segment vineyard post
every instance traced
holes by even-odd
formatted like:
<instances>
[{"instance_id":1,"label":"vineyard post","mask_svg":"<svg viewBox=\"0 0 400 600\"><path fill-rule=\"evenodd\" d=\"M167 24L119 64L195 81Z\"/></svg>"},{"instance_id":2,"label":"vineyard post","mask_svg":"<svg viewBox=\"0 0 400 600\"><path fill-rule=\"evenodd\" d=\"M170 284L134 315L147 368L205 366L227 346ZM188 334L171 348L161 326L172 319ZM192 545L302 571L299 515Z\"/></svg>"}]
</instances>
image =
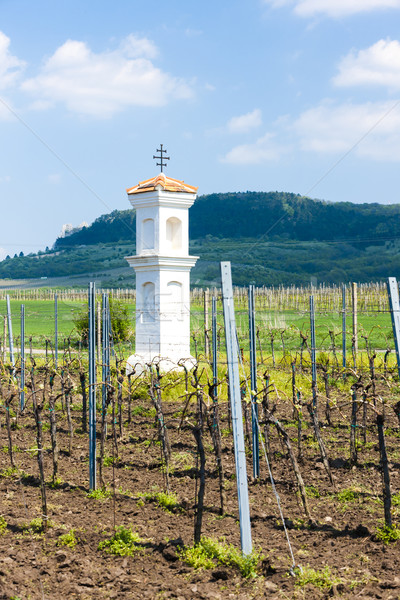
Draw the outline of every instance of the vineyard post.
<instances>
[{"instance_id":1,"label":"vineyard post","mask_svg":"<svg viewBox=\"0 0 400 600\"><path fill-rule=\"evenodd\" d=\"M357 363L358 341L358 332L357 311L358 313L357 306L357 283L352 282L351 287L352 285L352 318L353 340L353 351L354 369L357 370Z\"/></svg>"},{"instance_id":2,"label":"vineyard post","mask_svg":"<svg viewBox=\"0 0 400 600\"><path fill-rule=\"evenodd\" d=\"M21 304L21 321L20 325L21 329L20 355L21 361L20 386L20 408L22 412L25 405L25 390L24 392L25 384L25 308L24 304Z\"/></svg>"},{"instance_id":3,"label":"vineyard post","mask_svg":"<svg viewBox=\"0 0 400 600\"><path fill-rule=\"evenodd\" d=\"M249 555L252 551L252 546L247 476L241 401L238 354L239 349L237 343L232 283L230 262L220 262L222 285L222 291L227 359L232 417L236 474L239 511L241 546L242 554Z\"/></svg>"},{"instance_id":4,"label":"vineyard post","mask_svg":"<svg viewBox=\"0 0 400 600\"><path fill-rule=\"evenodd\" d=\"M396 355L399 377L400 377L400 309L399 290L397 282L397 279L393 277L389 277L387 285L392 324L395 344Z\"/></svg>"},{"instance_id":5,"label":"vineyard post","mask_svg":"<svg viewBox=\"0 0 400 600\"><path fill-rule=\"evenodd\" d=\"M346 368L346 286L344 283L342 286L342 364L344 371ZM343 377L345 378L345 373L343 373Z\"/></svg>"},{"instance_id":6,"label":"vineyard post","mask_svg":"<svg viewBox=\"0 0 400 600\"><path fill-rule=\"evenodd\" d=\"M88 330L89 352L89 484L90 490L96 490L96 385L95 342L95 332L96 328L95 311L95 283L90 282L88 298L89 312L88 316L89 324Z\"/></svg>"},{"instance_id":7,"label":"vineyard post","mask_svg":"<svg viewBox=\"0 0 400 600\"><path fill-rule=\"evenodd\" d=\"M54 295L54 301L55 321L55 367L57 370L58 366L58 296L56 292Z\"/></svg>"},{"instance_id":8,"label":"vineyard post","mask_svg":"<svg viewBox=\"0 0 400 600\"><path fill-rule=\"evenodd\" d=\"M9 342L10 360L14 368L15 365L14 352L13 338L12 325L12 321L10 303L10 298L8 294L7 294L6 298L7 306L7 318L8 328Z\"/></svg>"},{"instance_id":9,"label":"vineyard post","mask_svg":"<svg viewBox=\"0 0 400 600\"><path fill-rule=\"evenodd\" d=\"M100 361L100 350L102 346L101 333L101 308L100 301L98 301L97 304L97 358L98 364Z\"/></svg>"},{"instance_id":10,"label":"vineyard post","mask_svg":"<svg viewBox=\"0 0 400 600\"><path fill-rule=\"evenodd\" d=\"M3 356L3 364L5 364L6 360L6 349L7 329L7 315L4 315L3 332L3 346L2 350Z\"/></svg>"},{"instance_id":11,"label":"vineyard post","mask_svg":"<svg viewBox=\"0 0 400 600\"><path fill-rule=\"evenodd\" d=\"M315 327L315 316L314 297L312 294L310 297L310 323L311 345L311 350L312 372L312 384L313 404L313 408L315 412L317 405L317 379L316 356L316 350Z\"/></svg>"},{"instance_id":12,"label":"vineyard post","mask_svg":"<svg viewBox=\"0 0 400 600\"><path fill-rule=\"evenodd\" d=\"M217 299L215 295L212 298L212 354L213 376L213 398L216 399L217 397L218 375L218 371L217 354L218 350L217 329Z\"/></svg>"},{"instance_id":13,"label":"vineyard post","mask_svg":"<svg viewBox=\"0 0 400 600\"><path fill-rule=\"evenodd\" d=\"M205 359L208 360L210 352L209 335L209 289L207 288L204 292L204 334L205 346L204 344L205 350Z\"/></svg>"},{"instance_id":14,"label":"vineyard post","mask_svg":"<svg viewBox=\"0 0 400 600\"><path fill-rule=\"evenodd\" d=\"M108 394L107 386L110 379L110 343L109 334L108 305L108 297L106 293L102 293L102 298L102 411L106 411L106 406Z\"/></svg>"},{"instance_id":15,"label":"vineyard post","mask_svg":"<svg viewBox=\"0 0 400 600\"><path fill-rule=\"evenodd\" d=\"M252 411L251 415L252 429L253 470L253 478L258 478L260 474L259 455L258 424L257 384L257 371L256 348L255 317L254 285L250 284L248 292L249 329L250 355L250 368L251 390L250 395Z\"/></svg>"}]
</instances>

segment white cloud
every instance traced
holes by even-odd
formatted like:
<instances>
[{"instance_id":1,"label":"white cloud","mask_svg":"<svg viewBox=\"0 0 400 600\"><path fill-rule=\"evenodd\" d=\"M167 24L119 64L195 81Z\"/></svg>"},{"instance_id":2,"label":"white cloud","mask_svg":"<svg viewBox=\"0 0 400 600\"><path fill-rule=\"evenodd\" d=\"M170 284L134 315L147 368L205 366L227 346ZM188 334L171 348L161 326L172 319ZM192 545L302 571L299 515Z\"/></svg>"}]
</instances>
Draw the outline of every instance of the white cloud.
<instances>
[{"instance_id":1,"label":"white cloud","mask_svg":"<svg viewBox=\"0 0 400 600\"><path fill-rule=\"evenodd\" d=\"M25 67L25 62L12 55L9 50L10 44L10 39L4 33L0 31L0 89L8 88L15 84L16 81Z\"/></svg>"},{"instance_id":2,"label":"white cloud","mask_svg":"<svg viewBox=\"0 0 400 600\"><path fill-rule=\"evenodd\" d=\"M324 103L306 111L293 123L292 128L298 139L300 146L303 150L320 153L345 153L355 146L354 153L359 156L379 160L400 162L400 108L393 103L385 102L370 103L361 104L345 104L336 106L330 103Z\"/></svg>"},{"instance_id":3,"label":"white cloud","mask_svg":"<svg viewBox=\"0 0 400 600\"><path fill-rule=\"evenodd\" d=\"M36 107L64 103L70 111L102 118L109 117L121 110L135 106L161 106L175 98L187 98L192 96L192 91L188 83L183 80L174 77L154 66L150 59L156 55L157 50L151 41L131 35L125 39L117 50L95 54L84 42L69 40L59 47L53 55L45 62L39 75L24 82L22 88L35 96Z\"/></svg>"},{"instance_id":4,"label":"white cloud","mask_svg":"<svg viewBox=\"0 0 400 600\"><path fill-rule=\"evenodd\" d=\"M240 116L235 117L231 118L227 125L227 128L230 133L246 133L252 129L259 127L262 123L262 115L260 109L254 109L253 111Z\"/></svg>"},{"instance_id":5,"label":"white cloud","mask_svg":"<svg viewBox=\"0 0 400 600\"><path fill-rule=\"evenodd\" d=\"M221 160L221 162L238 165L255 165L273 161L281 157L287 150L283 145L279 145L275 140L275 135L271 133L267 132L264 136L259 138L255 142L236 146L225 155Z\"/></svg>"},{"instance_id":6,"label":"white cloud","mask_svg":"<svg viewBox=\"0 0 400 600\"><path fill-rule=\"evenodd\" d=\"M0 247L0 261L4 260L6 257L8 253L7 252L4 248Z\"/></svg>"},{"instance_id":7,"label":"white cloud","mask_svg":"<svg viewBox=\"0 0 400 600\"><path fill-rule=\"evenodd\" d=\"M264 0L265 3L277 8L284 6L293 6L295 14L304 17L312 17L318 15L324 15L335 18L348 16L359 13L385 9L400 9L400 0Z\"/></svg>"},{"instance_id":8,"label":"white cloud","mask_svg":"<svg viewBox=\"0 0 400 600\"><path fill-rule=\"evenodd\" d=\"M339 65L339 73L332 81L338 86L371 85L378 85L385 86L396 89L400 89L400 43L396 40L380 40L366 49L356 52L352 52L343 59Z\"/></svg>"}]
</instances>

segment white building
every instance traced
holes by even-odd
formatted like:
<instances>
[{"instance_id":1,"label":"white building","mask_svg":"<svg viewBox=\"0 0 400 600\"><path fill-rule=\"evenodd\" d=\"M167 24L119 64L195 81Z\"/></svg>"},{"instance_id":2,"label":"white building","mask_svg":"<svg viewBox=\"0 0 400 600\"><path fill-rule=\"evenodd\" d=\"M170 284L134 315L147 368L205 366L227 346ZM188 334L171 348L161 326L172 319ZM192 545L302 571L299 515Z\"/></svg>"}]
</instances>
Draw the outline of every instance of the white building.
<instances>
[{"instance_id":1,"label":"white building","mask_svg":"<svg viewBox=\"0 0 400 600\"><path fill-rule=\"evenodd\" d=\"M162 369L180 368L178 363L184 361L190 367L195 363L190 353L190 270L195 264L198 257L189 256L188 221L188 210L196 199L197 188L168 177L163 172L153 178L142 182L127 190L130 202L136 210L136 255L125 258L136 271L136 341L135 354L128 359L127 368L128 373L133 369L138 372L151 362L159 362Z\"/></svg>"}]
</instances>

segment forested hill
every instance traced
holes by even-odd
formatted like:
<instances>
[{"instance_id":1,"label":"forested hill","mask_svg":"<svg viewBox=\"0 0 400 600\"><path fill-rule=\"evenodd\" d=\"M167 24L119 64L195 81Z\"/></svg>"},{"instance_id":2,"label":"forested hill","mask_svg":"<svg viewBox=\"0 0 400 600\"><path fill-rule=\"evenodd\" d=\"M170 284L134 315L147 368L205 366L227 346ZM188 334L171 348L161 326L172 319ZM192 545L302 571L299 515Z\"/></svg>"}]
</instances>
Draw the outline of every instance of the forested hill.
<instances>
[{"instance_id":1,"label":"forested hill","mask_svg":"<svg viewBox=\"0 0 400 600\"><path fill-rule=\"evenodd\" d=\"M200 196L190 210L190 239L200 239L210 235L219 238L256 238L267 235L266 239L283 239L307 241L362 240L369 241L397 237L400 233L400 205L330 203L293 194L274 192L244 192L242 193L223 193ZM56 249L85 245L135 239L135 214L133 210L114 211L95 220L93 224L67 237L57 239L55 245Z\"/></svg>"},{"instance_id":2,"label":"forested hill","mask_svg":"<svg viewBox=\"0 0 400 600\"><path fill-rule=\"evenodd\" d=\"M200 196L190 210L190 253L200 257L191 273L192 285L219 285L219 261L231 261L233 282L237 285L246 285L251 281L257 285L306 284L312 281L331 283L354 281L362 282L382 280L389 276L400 276L400 205L330 203L288 193L240 192ZM91 280L103 287L127 287L135 285L134 270L129 267L124 257L135 253L135 211L129 210L112 212L97 219L89 226L56 241L53 249L26 256L9 257L0 262L0 279L21 279L20 285L43 285L66 286L84 285Z\"/></svg>"}]
</instances>

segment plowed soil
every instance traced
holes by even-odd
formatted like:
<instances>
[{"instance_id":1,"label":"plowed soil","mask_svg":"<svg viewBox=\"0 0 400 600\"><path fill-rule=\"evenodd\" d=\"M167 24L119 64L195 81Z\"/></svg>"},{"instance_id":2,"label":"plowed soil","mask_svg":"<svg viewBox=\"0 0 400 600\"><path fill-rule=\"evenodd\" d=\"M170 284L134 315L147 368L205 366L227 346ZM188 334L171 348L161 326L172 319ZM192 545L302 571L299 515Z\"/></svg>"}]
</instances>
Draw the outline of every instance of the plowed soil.
<instances>
[{"instance_id":1,"label":"plowed soil","mask_svg":"<svg viewBox=\"0 0 400 600\"><path fill-rule=\"evenodd\" d=\"M165 404L166 421L171 442L170 489L178 498L178 505L169 513L150 496L166 488L157 427L149 399L134 400L132 423L127 423L125 405L123 435L118 441L118 456L112 466L110 457L104 469L110 497L89 498L88 437L80 432L80 404L77 398L73 407L74 434L71 455L65 414L58 409L58 436L61 452L58 486L51 487L52 461L46 408L43 413L46 489L50 526L46 533L37 532L30 522L41 517L40 481L36 455L36 430L31 405L15 420L12 440L18 472L11 472L3 410L0 433L0 512L7 524L0 538L0 598L4 600L142 599L305 598L309 600L326 597L400 599L400 541L385 544L376 538L376 528L383 524L382 484L377 432L373 410L368 413L367 444L362 443L360 427L357 431L359 439L358 463L349 467L349 406L333 412L331 427L324 424L322 406L320 410L322 436L326 444L335 486L330 483L319 454L311 425L305 417L302 439L303 456L300 467L308 492L308 500L313 518L311 524L303 513L293 472L275 428L270 424L272 468L296 564L303 569L303 574L325 573L325 578L308 583L289 574L292 559L264 458L261 451L261 478L256 481L249 480L249 490L253 544L265 555L257 578L245 579L234 568L216 564L214 569L195 570L180 559L178 547L193 544L196 491L198 487L195 438L188 424L179 430L181 403ZM209 432L204 430L204 443L207 454L205 504L202 534L241 547L232 440L224 404L220 409L227 502L224 516L219 515L218 476ZM385 427L393 501L392 511L394 523L400 521L400 434L398 421L392 409L387 405ZM111 537L116 526L132 527L143 540L140 551L133 556L117 556L108 554L98 548L100 542ZM286 427L297 453L297 431L290 406L277 406L275 414ZM73 528L78 542L74 548L61 544L60 537ZM111 429L109 424L106 455L113 456ZM248 475L252 474L250 451L248 457Z\"/></svg>"}]
</instances>

